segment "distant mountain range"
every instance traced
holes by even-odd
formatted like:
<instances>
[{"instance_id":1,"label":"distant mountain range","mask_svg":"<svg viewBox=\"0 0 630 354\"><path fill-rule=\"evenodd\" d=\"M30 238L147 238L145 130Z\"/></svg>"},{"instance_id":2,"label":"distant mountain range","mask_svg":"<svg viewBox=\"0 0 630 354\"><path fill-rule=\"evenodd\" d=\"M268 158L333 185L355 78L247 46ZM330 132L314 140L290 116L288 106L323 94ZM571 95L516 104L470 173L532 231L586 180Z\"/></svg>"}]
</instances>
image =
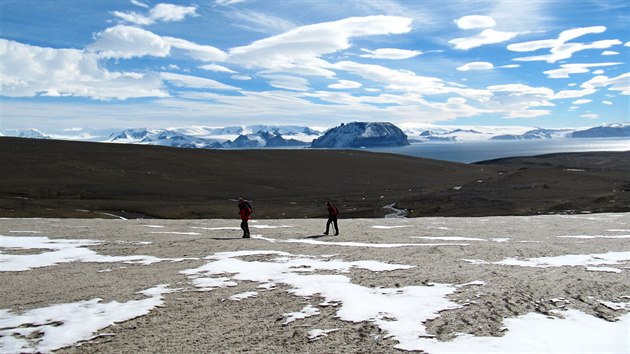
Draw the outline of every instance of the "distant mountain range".
<instances>
[{"instance_id":1,"label":"distant mountain range","mask_svg":"<svg viewBox=\"0 0 630 354\"><path fill-rule=\"evenodd\" d=\"M391 123L383 122L378 123L352 122L324 131L303 126L252 125L248 126L212 127L188 127L164 129L139 128L119 130L104 130L74 129L70 132L43 132L36 129L20 130L3 130L0 135L39 139L54 139L154 145L188 148L230 149L251 148L300 147L327 148L346 148L400 146L411 143L438 142L446 143L472 141L571 139L576 138L630 138L630 123L607 124L590 128L576 129L555 129L516 127L476 127L472 128L435 126L420 128L400 128Z\"/></svg>"}]
</instances>

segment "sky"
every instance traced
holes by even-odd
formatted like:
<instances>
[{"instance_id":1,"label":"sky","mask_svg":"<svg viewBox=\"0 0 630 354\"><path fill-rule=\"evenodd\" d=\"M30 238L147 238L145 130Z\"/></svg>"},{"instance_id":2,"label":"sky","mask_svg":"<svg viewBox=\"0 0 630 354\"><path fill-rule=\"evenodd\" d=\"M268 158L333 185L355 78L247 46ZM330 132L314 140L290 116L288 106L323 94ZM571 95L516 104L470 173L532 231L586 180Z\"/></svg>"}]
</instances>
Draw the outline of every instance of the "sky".
<instances>
[{"instance_id":1,"label":"sky","mask_svg":"<svg viewBox=\"0 0 630 354\"><path fill-rule=\"evenodd\" d=\"M190 126L218 127L250 124L301 125L328 128L349 121L386 121L407 127L431 125L468 126L534 126L551 128L584 127L628 121L630 86L630 5L624 0L508 0L504 1L318 0L208 0L163 2L144 0L1 0L0 5L0 129L77 130L83 128L164 128Z\"/></svg>"}]
</instances>

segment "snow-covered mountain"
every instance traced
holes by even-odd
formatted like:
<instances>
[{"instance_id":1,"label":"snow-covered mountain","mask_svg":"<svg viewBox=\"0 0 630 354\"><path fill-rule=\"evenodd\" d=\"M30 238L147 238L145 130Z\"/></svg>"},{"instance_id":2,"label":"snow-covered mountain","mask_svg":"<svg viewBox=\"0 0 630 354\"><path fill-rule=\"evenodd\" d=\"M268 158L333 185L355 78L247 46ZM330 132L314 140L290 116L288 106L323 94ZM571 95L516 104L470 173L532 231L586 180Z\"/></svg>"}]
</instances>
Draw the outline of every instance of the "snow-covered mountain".
<instances>
[{"instance_id":1,"label":"snow-covered mountain","mask_svg":"<svg viewBox=\"0 0 630 354\"><path fill-rule=\"evenodd\" d=\"M316 139L312 142L311 147L316 148L349 148L372 147L379 147L398 146L409 145L407 135L399 128L391 123L383 122L374 123L358 122L350 122L352 123L342 124L329 130L322 136Z\"/></svg>"},{"instance_id":2,"label":"snow-covered mountain","mask_svg":"<svg viewBox=\"0 0 630 354\"><path fill-rule=\"evenodd\" d=\"M397 146L408 143L442 143L484 141L536 140L586 138L630 138L630 123L605 124L597 127L576 129L552 129L515 126L477 126L473 127L428 125L419 127L401 125L402 129L390 123L359 123L353 122L330 129L324 134L322 130L304 126L259 125L219 127L191 126L160 129L137 128L133 129L105 129L77 128L43 131L36 129L17 130L13 129L0 130L0 136L4 136L43 139L53 139L157 145L190 148L225 148L232 149L245 148L304 147L312 145L314 147L354 147Z\"/></svg>"},{"instance_id":3,"label":"snow-covered mountain","mask_svg":"<svg viewBox=\"0 0 630 354\"><path fill-rule=\"evenodd\" d=\"M9 129L2 132L0 132L0 136L10 136L23 138L42 139L50 139L51 137L47 135L36 129L17 130L11 129Z\"/></svg>"},{"instance_id":4,"label":"snow-covered mountain","mask_svg":"<svg viewBox=\"0 0 630 354\"><path fill-rule=\"evenodd\" d=\"M583 130L576 131L571 134L571 138L608 138L613 137L626 138L630 138L630 123L619 123L615 124L608 124L604 125Z\"/></svg>"},{"instance_id":5,"label":"snow-covered mountain","mask_svg":"<svg viewBox=\"0 0 630 354\"><path fill-rule=\"evenodd\" d=\"M105 141L117 143L128 143L193 148L244 148L267 147L283 147L306 146L315 137L322 134L308 127L287 126L289 127L256 125L252 126L227 127L223 128L189 127L160 130L161 129L127 129L113 134Z\"/></svg>"},{"instance_id":6,"label":"snow-covered mountain","mask_svg":"<svg viewBox=\"0 0 630 354\"><path fill-rule=\"evenodd\" d=\"M570 134L574 132L574 129L553 129L535 128L537 129L530 130L522 134L506 134L493 136L490 140L537 140L550 139L565 138L570 137Z\"/></svg>"}]
</instances>

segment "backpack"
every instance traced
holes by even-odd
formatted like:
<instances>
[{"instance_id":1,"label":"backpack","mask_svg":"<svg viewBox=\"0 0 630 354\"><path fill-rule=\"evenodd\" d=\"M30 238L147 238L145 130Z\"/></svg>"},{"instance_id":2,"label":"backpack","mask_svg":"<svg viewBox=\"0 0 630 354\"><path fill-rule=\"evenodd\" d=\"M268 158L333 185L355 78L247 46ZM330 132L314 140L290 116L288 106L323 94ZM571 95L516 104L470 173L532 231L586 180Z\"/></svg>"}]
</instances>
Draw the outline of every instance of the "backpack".
<instances>
[{"instance_id":1,"label":"backpack","mask_svg":"<svg viewBox=\"0 0 630 354\"><path fill-rule=\"evenodd\" d=\"M332 209L333 207L333 214L334 216L338 216L339 214L339 212L337 208L333 206Z\"/></svg>"},{"instance_id":2,"label":"backpack","mask_svg":"<svg viewBox=\"0 0 630 354\"><path fill-rule=\"evenodd\" d=\"M250 202L249 200L245 202L246 207L249 208L251 214L252 212L253 214L253 207L251 201Z\"/></svg>"}]
</instances>

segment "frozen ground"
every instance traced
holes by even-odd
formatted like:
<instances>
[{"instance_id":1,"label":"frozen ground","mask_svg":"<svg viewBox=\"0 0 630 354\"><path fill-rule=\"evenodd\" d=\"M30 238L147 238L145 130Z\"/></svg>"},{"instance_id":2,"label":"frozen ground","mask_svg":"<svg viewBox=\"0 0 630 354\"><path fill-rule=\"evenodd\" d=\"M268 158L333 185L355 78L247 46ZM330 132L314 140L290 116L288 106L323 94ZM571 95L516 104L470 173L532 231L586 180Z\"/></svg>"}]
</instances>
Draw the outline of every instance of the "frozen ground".
<instances>
[{"instance_id":1,"label":"frozen ground","mask_svg":"<svg viewBox=\"0 0 630 354\"><path fill-rule=\"evenodd\" d=\"M152 220L0 219L0 353L41 352L309 352L313 353L426 351L432 353L630 353L630 213L565 216L340 220L341 236L321 236L326 220L254 220L251 224L253 239L241 239L237 220Z\"/></svg>"}]
</instances>

